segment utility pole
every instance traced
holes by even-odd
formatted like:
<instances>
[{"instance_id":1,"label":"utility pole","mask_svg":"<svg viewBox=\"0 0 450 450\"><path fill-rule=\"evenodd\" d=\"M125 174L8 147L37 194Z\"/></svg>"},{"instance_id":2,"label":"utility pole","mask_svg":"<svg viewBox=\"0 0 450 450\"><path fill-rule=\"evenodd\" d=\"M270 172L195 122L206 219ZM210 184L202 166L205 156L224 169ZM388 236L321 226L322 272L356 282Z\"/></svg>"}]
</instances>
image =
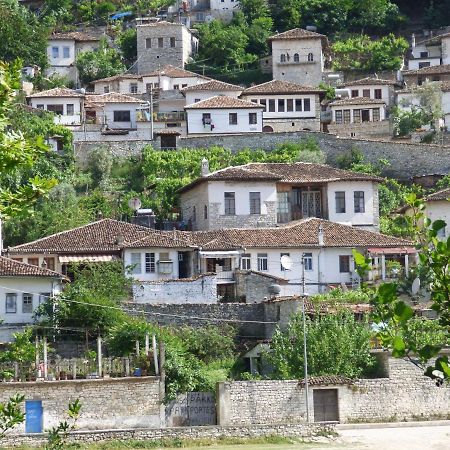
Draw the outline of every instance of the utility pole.
<instances>
[{"instance_id":1,"label":"utility pole","mask_svg":"<svg viewBox=\"0 0 450 450\"><path fill-rule=\"evenodd\" d=\"M302 253L302 310L303 332L303 339L304 361L304 374L305 390L306 412L306 420L308 424L310 422L309 413L309 391L308 374L307 351L307 345L306 324L305 301L305 295L306 297L305 289L306 285L305 280L305 255L306 254Z\"/></svg>"},{"instance_id":2,"label":"utility pole","mask_svg":"<svg viewBox=\"0 0 450 450\"><path fill-rule=\"evenodd\" d=\"M153 142L154 136L154 132L153 113L153 84L151 84L150 89L150 121L151 125L150 130L150 137Z\"/></svg>"}]
</instances>

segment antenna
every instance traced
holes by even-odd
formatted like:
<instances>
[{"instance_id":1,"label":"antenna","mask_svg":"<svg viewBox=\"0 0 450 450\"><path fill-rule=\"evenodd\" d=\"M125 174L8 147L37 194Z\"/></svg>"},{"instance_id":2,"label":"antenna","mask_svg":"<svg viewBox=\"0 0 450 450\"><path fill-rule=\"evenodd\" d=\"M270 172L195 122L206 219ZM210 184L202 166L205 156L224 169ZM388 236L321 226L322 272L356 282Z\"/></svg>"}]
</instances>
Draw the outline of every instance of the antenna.
<instances>
[{"instance_id":1,"label":"antenna","mask_svg":"<svg viewBox=\"0 0 450 450\"><path fill-rule=\"evenodd\" d=\"M136 212L137 210L141 208L142 204L140 199L138 197L134 197L128 200L128 204L129 208Z\"/></svg>"},{"instance_id":2,"label":"antenna","mask_svg":"<svg viewBox=\"0 0 450 450\"><path fill-rule=\"evenodd\" d=\"M292 259L287 255L283 255L280 260L281 265L284 270L291 270L293 265Z\"/></svg>"}]
</instances>

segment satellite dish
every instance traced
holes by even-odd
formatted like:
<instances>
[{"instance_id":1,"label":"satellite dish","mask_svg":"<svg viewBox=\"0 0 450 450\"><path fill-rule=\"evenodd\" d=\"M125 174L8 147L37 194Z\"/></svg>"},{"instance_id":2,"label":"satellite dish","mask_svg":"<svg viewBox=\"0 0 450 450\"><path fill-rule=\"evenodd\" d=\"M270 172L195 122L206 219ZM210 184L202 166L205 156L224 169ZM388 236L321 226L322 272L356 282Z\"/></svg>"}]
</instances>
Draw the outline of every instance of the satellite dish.
<instances>
[{"instance_id":1,"label":"satellite dish","mask_svg":"<svg viewBox=\"0 0 450 450\"><path fill-rule=\"evenodd\" d=\"M293 263L291 259L288 255L283 255L280 260L282 268L285 270L291 270L292 268Z\"/></svg>"},{"instance_id":2,"label":"satellite dish","mask_svg":"<svg viewBox=\"0 0 450 450\"><path fill-rule=\"evenodd\" d=\"M417 295L418 291L419 292L421 285L420 279L418 278L417 278L413 281L411 289L412 295Z\"/></svg>"},{"instance_id":3,"label":"satellite dish","mask_svg":"<svg viewBox=\"0 0 450 450\"><path fill-rule=\"evenodd\" d=\"M129 208L135 211L136 211L141 208L142 204L140 199L136 197L135 198L131 198L128 202L128 204Z\"/></svg>"}]
</instances>

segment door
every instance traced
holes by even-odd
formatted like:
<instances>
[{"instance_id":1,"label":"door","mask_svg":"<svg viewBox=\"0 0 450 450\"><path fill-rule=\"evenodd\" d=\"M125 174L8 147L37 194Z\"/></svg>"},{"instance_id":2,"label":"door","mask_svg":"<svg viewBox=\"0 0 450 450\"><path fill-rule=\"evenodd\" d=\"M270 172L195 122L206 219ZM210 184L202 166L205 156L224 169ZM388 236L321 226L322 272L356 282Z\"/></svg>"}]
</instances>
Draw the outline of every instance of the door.
<instances>
[{"instance_id":1,"label":"door","mask_svg":"<svg viewBox=\"0 0 450 450\"><path fill-rule=\"evenodd\" d=\"M367 109L363 109L362 112L362 122L369 122L370 120L370 111Z\"/></svg>"},{"instance_id":2,"label":"door","mask_svg":"<svg viewBox=\"0 0 450 450\"><path fill-rule=\"evenodd\" d=\"M338 402L338 389L314 389L313 392L314 414L314 422L335 422L339 421Z\"/></svg>"},{"instance_id":3,"label":"door","mask_svg":"<svg viewBox=\"0 0 450 450\"><path fill-rule=\"evenodd\" d=\"M25 428L26 433L41 433L43 430L43 409L41 400L27 400L25 403L25 411L26 415Z\"/></svg>"},{"instance_id":4,"label":"door","mask_svg":"<svg viewBox=\"0 0 450 450\"><path fill-rule=\"evenodd\" d=\"M302 191L302 212L303 218L312 217L321 217L321 195L320 191Z\"/></svg>"},{"instance_id":5,"label":"door","mask_svg":"<svg viewBox=\"0 0 450 450\"><path fill-rule=\"evenodd\" d=\"M189 278L190 276L189 263L189 252L178 252L178 262L179 278Z\"/></svg>"}]
</instances>

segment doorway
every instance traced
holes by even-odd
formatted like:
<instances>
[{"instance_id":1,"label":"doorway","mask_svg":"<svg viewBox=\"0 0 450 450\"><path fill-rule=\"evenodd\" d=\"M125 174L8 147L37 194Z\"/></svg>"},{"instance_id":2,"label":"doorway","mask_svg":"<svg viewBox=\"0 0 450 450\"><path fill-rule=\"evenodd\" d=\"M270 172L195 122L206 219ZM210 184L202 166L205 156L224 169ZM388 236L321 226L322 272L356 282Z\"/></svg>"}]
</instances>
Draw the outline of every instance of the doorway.
<instances>
[{"instance_id":1,"label":"doorway","mask_svg":"<svg viewBox=\"0 0 450 450\"><path fill-rule=\"evenodd\" d=\"M313 392L314 414L314 422L339 422L338 399L338 389L314 389Z\"/></svg>"},{"instance_id":2,"label":"doorway","mask_svg":"<svg viewBox=\"0 0 450 450\"><path fill-rule=\"evenodd\" d=\"M190 276L189 259L189 252L178 252L178 278L189 278Z\"/></svg>"}]
</instances>

